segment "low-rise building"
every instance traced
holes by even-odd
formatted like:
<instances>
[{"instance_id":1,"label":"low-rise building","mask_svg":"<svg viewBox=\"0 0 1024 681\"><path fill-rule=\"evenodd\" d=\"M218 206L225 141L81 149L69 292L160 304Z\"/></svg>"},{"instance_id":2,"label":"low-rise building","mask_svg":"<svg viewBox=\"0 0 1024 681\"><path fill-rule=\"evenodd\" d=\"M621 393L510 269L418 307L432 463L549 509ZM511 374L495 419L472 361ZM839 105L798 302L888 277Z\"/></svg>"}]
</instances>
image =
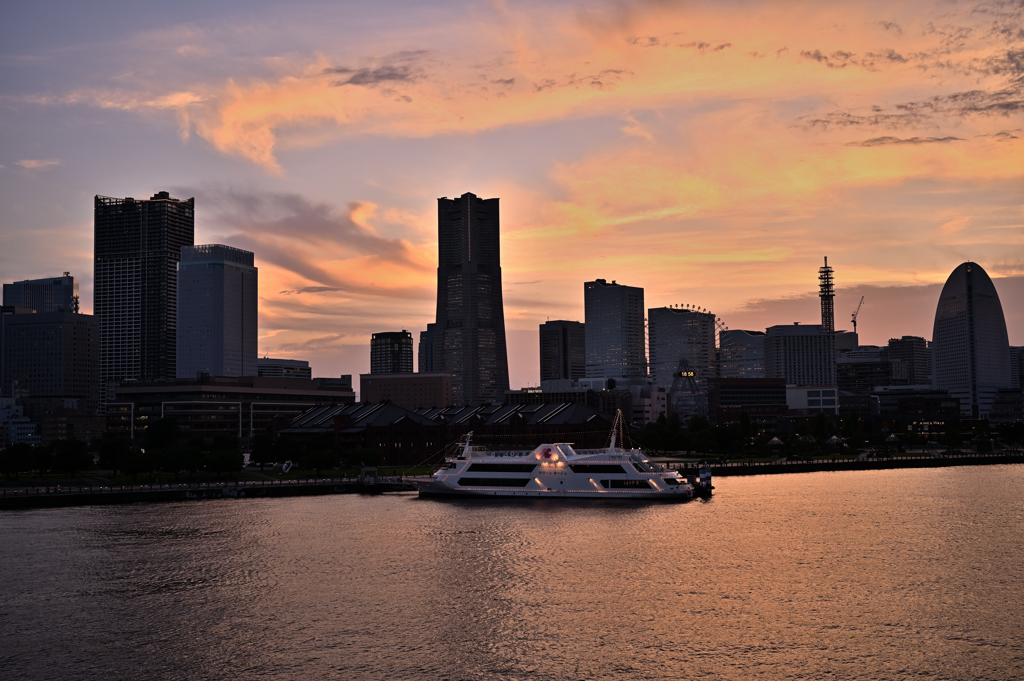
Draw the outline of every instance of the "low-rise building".
<instances>
[{"instance_id":1,"label":"low-rise building","mask_svg":"<svg viewBox=\"0 0 1024 681\"><path fill-rule=\"evenodd\" d=\"M423 407L439 407L451 405L453 397L452 374L442 373L383 373L360 374L360 400L365 403L376 403L387 401L408 409L415 409Z\"/></svg>"}]
</instances>

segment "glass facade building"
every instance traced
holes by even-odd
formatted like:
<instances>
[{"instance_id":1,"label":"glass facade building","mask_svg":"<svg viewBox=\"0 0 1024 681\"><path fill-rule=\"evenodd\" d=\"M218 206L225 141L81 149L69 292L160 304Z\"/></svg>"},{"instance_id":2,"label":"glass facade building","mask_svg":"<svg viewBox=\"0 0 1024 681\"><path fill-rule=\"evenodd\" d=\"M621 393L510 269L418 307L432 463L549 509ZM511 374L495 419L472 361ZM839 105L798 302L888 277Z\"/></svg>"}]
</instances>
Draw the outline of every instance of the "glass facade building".
<instances>
[{"instance_id":1,"label":"glass facade building","mask_svg":"<svg viewBox=\"0 0 1024 681\"><path fill-rule=\"evenodd\" d=\"M601 279L584 283L586 364L585 371L588 378L622 378L642 377L647 375L644 319L644 292L643 288L621 285Z\"/></svg>"}]
</instances>

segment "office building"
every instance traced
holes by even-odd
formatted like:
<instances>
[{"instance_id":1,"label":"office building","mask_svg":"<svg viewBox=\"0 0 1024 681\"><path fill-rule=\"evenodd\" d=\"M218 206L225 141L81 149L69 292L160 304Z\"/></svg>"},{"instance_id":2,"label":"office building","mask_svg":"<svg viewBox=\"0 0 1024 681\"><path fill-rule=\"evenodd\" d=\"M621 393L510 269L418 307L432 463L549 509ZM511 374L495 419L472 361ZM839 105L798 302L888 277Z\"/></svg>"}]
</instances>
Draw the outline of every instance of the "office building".
<instances>
[{"instance_id":1,"label":"office building","mask_svg":"<svg viewBox=\"0 0 1024 681\"><path fill-rule=\"evenodd\" d=\"M98 328L95 316L65 312L4 315L3 374L9 392L13 390L15 397L57 397L82 399L82 409L97 410L100 389L98 373Z\"/></svg>"},{"instance_id":2,"label":"office building","mask_svg":"<svg viewBox=\"0 0 1024 681\"><path fill-rule=\"evenodd\" d=\"M360 374L360 401L370 403L390 402L408 409L416 409L424 407L444 407L452 404L452 378L451 374L433 373L424 373L380 374Z\"/></svg>"},{"instance_id":3,"label":"office building","mask_svg":"<svg viewBox=\"0 0 1024 681\"><path fill-rule=\"evenodd\" d=\"M417 371L420 373L433 373L434 334L435 324L429 323L426 330L420 332L418 350L418 364Z\"/></svg>"},{"instance_id":4,"label":"office building","mask_svg":"<svg viewBox=\"0 0 1024 681\"><path fill-rule=\"evenodd\" d=\"M765 332L759 331L726 329L719 332L719 375L723 378L744 378L759 379L765 377Z\"/></svg>"},{"instance_id":5,"label":"office building","mask_svg":"<svg viewBox=\"0 0 1024 681\"><path fill-rule=\"evenodd\" d=\"M836 386L835 351L835 334L826 332L821 325L803 325L796 323L792 325L779 325L770 327L766 330L765 343L765 377L770 378L783 378L789 384L805 386Z\"/></svg>"},{"instance_id":6,"label":"office building","mask_svg":"<svg viewBox=\"0 0 1024 681\"><path fill-rule=\"evenodd\" d=\"M668 307L648 309L648 321L650 364L650 374L656 385L667 390L671 388L676 374L681 371L691 371L696 385L700 391L706 391L709 379L715 375L716 350L716 326L714 314L703 311Z\"/></svg>"},{"instance_id":7,"label":"office building","mask_svg":"<svg viewBox=\"0 0 1024 681\"><path fill-rule=\"evenodd\" d=\"M998 294L990 278L978 263L964 262L953 271L944 285L937 306L933 330L934 364L934 385L941 390L948 390L951 395L961 401L961 415L977 418L986 416L991 410L996 393L1001 388L1009 388L1011 384L1009 342L1003 313Z\"/></svg>"},{"instance_id":8,"label":"office building","mask_svg":"<svg viewBox=\"0 0 1024 681\"><path fill-rule=\"evenodd\" d=\"M585 325L577 321L556 320L543 323L539 326L540 382L565 379L574 380L585 377L586 360L585 351Z\"/></svg>"},{"instance_id":9,"label":"office building","mask_svg":"<svg viewBox=\"0 0 1024 681\"><path fill-rule=\"evenodd\" d=\"M38 313L61 312L79 312L79 283L66 271L63 276L21 281L3 285L3 305L30 309Z\"/></svg>"},{"instance_id":10,"label":"office building","mask_svg":"<svg viewBox=\"0 0 1024 681\"><path fill-rule=\"evenodd\" d=\"M584 283L586 365L585 370L587 378L642 377L647 375L644 318L644 292L642 288L620 285L614 280L610 283L603 279Z\"/></svg>"},{"instance_id":11,"label":"office building","mask_svg":"<svg viewBox=\"0 0 1024 681\"><path fill-rule=\"evenodd\" d=\"M308 361L300 360L267 358L257 358L257 375L261 377L269 377L298 378L311 379L312 375L311 368Z\"/></svg>"},{"instance_id":12,"label":"office building","mask_svg":"<svg viewBox=\"0 0 1024 681\"><path fill-rule=\"evenodd\" d=\"M908 373L907 382L911 385L926 385L931 383L931 353L924 338L913 336L903 336L898 339L893 338L888 341L888 357L890 361L901 361L906 364Z\"/></svg>"},{"instance_id":13,"label":"office building","mask_svg":"<svg viewBox=\"0 0 1024 681\"><path fill-rule=\"evenodd\" d=\"M222 245L184 246L178 267L177 378L194 378L200 374L229 377L254 376L257 372L257 357L258 271L254 264L254 253Z\"/></svg>"},{"instance_id":14,"label":"office building","mask_svg":"<svg viewBox=\"0 0 1024 681\"><path fill-rule=\"evenodd\" d=\"M159 192L149 200L122 199L96 196L94 203L94 312L99 324L99 374L105 387L124 380L153 381L173 380L176 376L177 310L177 269L183 247L194 244L194 199L182 200L171 198L167 192Z\"/></svg>"},{"instance_id":15,"label":"office building","mask_svg":"<svg viewBox=\"0 0 1024 681\"><path fill-rule=\"evenodd\" d=\"M398 332L384 332L372 334L370 353L370 374L404 374L413 372L413 345L412 334L405 330Z\"/></svg>"},{"instance_id":16,"label":"office building","mask_svg":"<svg viewBox=\"0 0 1024 681\"><path fill-rule=\"evenodd\" d=\"M1010 388L1019 388L1024 387L1024 347L1020 346L1010 346L1010 366L1011 374L1010 381L1011 381Z\"/></svg>"},{"instance_id":17,"label":"office building","mask_svg":"<svg viewBox=\"0 0 1024 681\"><path fill-rule=\"evenodd\" d=\"M453 375L453 398L456 404L478 405L502 401L509 384L506 342L501 281L499 199L481 199L470 192L456 199L438 198L438 223L439 257L433 371Z\"/></svg>"}]
</instances>

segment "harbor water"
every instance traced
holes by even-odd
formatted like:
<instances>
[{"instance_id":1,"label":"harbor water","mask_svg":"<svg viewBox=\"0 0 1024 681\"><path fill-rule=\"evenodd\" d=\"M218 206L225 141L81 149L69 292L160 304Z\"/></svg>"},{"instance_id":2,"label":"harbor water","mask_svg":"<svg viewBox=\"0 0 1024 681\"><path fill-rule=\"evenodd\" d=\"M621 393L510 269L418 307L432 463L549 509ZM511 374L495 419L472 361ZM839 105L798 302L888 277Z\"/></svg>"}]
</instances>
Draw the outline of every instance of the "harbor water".
<instances>
[{"instance_id":1,"label":"harbor water","mask_svg":"<svg viewBox=\"0 0 1024 681\"><path fill-rule=\"evenodd\" d=\"M559 679L1024 679L1024 465L717 478L714 499L672 504L541 500L427 500L408 494L207 501L3 512L0 516L0 674L5 679Z\"/></svg>"}]
</instances>

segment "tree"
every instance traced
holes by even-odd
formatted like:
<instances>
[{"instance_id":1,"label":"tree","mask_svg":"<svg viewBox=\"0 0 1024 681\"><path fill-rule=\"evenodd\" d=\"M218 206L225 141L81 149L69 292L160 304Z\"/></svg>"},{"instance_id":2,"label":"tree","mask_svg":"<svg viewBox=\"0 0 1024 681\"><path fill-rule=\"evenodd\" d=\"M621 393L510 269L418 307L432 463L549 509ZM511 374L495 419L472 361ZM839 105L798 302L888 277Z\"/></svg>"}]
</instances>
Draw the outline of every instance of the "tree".
<instances>
[{"instance_id":1,"label":"tree","mask_svg":"<svg viewBox=\"0 0 1024 681\"><path fill-rule=\"evenodd\" d=\"M250 454L250 459L252 463L259 464L261 472L265 465L275 462L275 448L273 438L273 428L269 426L263 431L257 432L254 436L252 444L252 450Z\"/></svg>"},{"instance_id":2,"label":"tree","mask_svg":"<svg viewBox=\"0 0 1024 681\"><path fill-rule=\"evenodd\" d=\"M241 451L239 438L235 435L227 433L223 433L216 436L212 442L207 460L209 467L213 469L219 477L222 472L238 472L244 466L244 456Z\"/></svg>"},{"instance_id":3,"label":"tree","mask_svg":"<svg viewBox=\"0 0 1024 681\"><path fill-rule=\"evenodd\" d=\"M32 446L26 443L17 443L8 446L5 450L0 451L0 469L8 479L12 478L17 479L20 472L27 471L31 469L33 457Z\"/></svg>"},{"instance_id":4,"label":"tree","mask_svg":"<svg viewBox=\"0 0 1024 681\"><path fill-rule=\"evenodd\" d=\"M72 438L65 440L58 440L53 444L54 464L56 469L67 472L71 476L75 475L76 471L91 469L94 462L86 443L76 439Z\"/></svg>"},{"instance_id":5,"label":"tree","mask_svg":"<svg viewBox=\"0 0 1024 681\"><path fill-rule=\"evenodd\" d=\"M116 438L106 438L100 442L100 460L99 464L101 468L108 469L116 472L120 470L123 471L130 453L130 446L127 440Z\"/></svg>"}]
</instances>

